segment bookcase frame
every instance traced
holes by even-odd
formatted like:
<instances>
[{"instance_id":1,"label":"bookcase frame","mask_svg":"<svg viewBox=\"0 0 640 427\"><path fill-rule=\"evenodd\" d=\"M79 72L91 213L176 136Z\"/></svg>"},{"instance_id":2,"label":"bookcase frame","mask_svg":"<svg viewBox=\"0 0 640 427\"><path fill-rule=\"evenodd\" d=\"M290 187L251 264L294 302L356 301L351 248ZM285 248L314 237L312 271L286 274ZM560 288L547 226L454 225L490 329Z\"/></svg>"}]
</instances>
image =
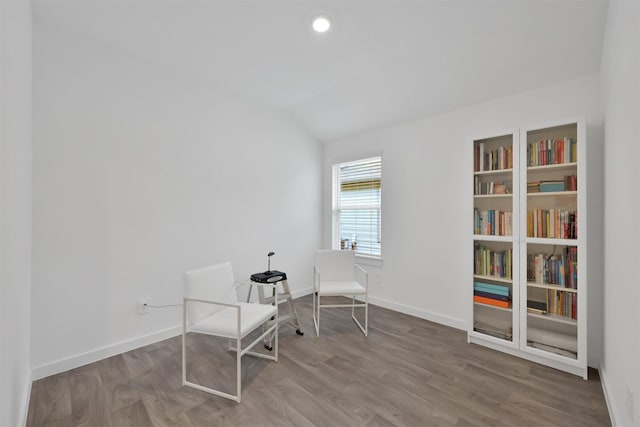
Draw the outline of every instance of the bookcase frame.
<instances>
[{"instance_id":1,"label":"bookcase frame","mask_svg":"<svg viewBox=\"0 0 640 427\"><path fill-rule=\"evenodd\" d=\"M517 239L520 224L518 207L519 201L518 153L520 148L518 143L519 135L519 130L507 130L502 132L473 139L473 146L482 142L486 145L488 149L511 144L513 148L513 169L474 171L474 188L476 179L480 179L485 182L493 180L499 181L507 179L511 179L512 187L510 194L479 195L475 193L475 187L472 194L474 209L491 209L498 208L511 211L512 217L512 236L478 234L473 233L473 247L477 244L494 249L505 249L510 248L512 252L512 278L508 279L491 276L476 275L472 268L473 277L470 316L471 321L468 333L469 340L476 339L490 346L503 347L516 351L519 346L519 330L517 326L519 317L518 304L511 304L511 308L504 308L484 305L473 300L473 284L477 280L483 282L506 285L510 287L512 301L518 301L519 291L517 284L517 278L519 274L519 259ZM475 330L475 323L479 318L492 315L503 319L510 317L509 321L512 335L510 340L496 337ZM506 317L505 312L512 314Z\"/></svg>"},{"instance_id":2,"label":"bookcase frame","mask_svg":"<svg viewBox=\"0 0 640 427\"><path fill-rule=\"evenodd\" d=\"M497 138L502 135L512 134L514 147L513 190L513 237L473 235L474 245L479 242L511 242L513 254L512 278L512 327L513 333L511 341L499 338L474 330L477 303L471 298L470 321L468 331L468 342L478 344L583 377L587 380L587 291L588 287L587 262L588 258L587 245L587 187L586 170L588 150L584 118L575 118L520 129L512 132L493 134ZM577 289L561 288L556 285L527 282L527 253L539 250L566 246L577 247ZM554 207L557 203L575 205L577 216L577 239L527 237L527 211L530 206L544 205L549 199L549 206ZM578 155L576 163L539 167L527 167L527 145L529 136L553 135L559 138L567 129L575 133ZM531 288L541 291L556 289L567 294L577 295L577 320L554 314L543 314L528 313L527 300ZM530 323L542 324L552 332L571 331L567 336L572 336L575 328L577 354L575 358L539 348L532 347L527 340ZM577 191L537 193L527 193L527 182L534 177L547 173L551 174L577 174ZM480 141L493 139L493 136L472 139L472 146ZM477 205L478 197L474 195L474 209ZM473 283L477 278L474 274L471 287L473 296ZM474 171L474 186L477 173Z\"/></svg>"}]
</instances>

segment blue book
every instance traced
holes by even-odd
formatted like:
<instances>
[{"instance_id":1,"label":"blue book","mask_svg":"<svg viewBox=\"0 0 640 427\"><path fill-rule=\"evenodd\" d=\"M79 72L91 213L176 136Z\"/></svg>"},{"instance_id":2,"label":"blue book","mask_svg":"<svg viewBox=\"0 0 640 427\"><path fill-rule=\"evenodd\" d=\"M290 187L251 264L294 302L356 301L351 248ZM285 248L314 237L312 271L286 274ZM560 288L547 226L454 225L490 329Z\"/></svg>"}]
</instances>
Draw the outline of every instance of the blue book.
<instances>
[{"instance_id":1,"label":"blue book","mask_svg":"<svg viewBox=\"0 0 640 427\"><path fill-rule=\"evenodd\" d=\"M486 286L485 284L480 284L476 283L475 285L474 283L474 291L477 290L485 292L488 292L500 295L509 296L510 294L510 288L506 287L502 287L502 286L494 288Z\"/></svg>"},{"instance_id":2,"label":"blue book","mask_svg":"<svg viewBox=\"0 0 640 427\"><path fill-rule=\"evenodd\" d=\"M491 283L479 282L475 281L477 282L474 282L474 287L479 286L479 287L483 287L489 289L500 291L510 291L510 287L509 286L493 284Z\"/></svg>"},{"instance_id":3,"label":"blue book","mask_svg":"<svg viewBox=\"0 0 640 427\"><path fill-rule=\"evenodd\" d=\"M565 184L563 183L549 183L541 182L540 185L540 192L558 192L565 191Z\"/></svg>"}]
</instances>

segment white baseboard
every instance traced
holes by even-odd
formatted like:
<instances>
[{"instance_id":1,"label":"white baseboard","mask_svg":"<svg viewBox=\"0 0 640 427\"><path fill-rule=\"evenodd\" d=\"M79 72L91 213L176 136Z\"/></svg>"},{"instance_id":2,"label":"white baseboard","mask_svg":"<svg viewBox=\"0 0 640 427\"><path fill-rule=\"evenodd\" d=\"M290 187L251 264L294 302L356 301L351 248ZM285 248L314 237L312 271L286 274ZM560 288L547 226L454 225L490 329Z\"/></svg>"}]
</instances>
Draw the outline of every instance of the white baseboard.
<instances>
[{"instance_id":1,"label":"white baseboard","mask_svg":"<svg viewBox=\"0 0 640 427\"><path fill-rule=\"evenodd\" d=\"M398 303L380 298L369 296L369 303L376 305L392 310L420 318L451 327L462 330L468 330L467 322L462 319L460 319L436 313L412 306Z\"/></svg>"},{"instance_id":2,"label":"white baseboard","mask_svg":"<svg viewBox=\"0 0 640 427\"><path fill-rule=\"evenodd\" d=\"M28 415L29 404L32 385L32 374L30 370L27 370L26 376L24 384L24 389L22 394L21 403L20 414L21 418L18 425L23 427L26 426Z\"/></svg>"},{"instance_id":3,"label":"white baseboard","mask_svg":"<svg viewBox=\"0 0 640 427\"><path fill-rule=\"evenodd\" d=\"M604 368L600 364L599 370L599 374L601 381L603 392L610 417L612 427L618 427L616 420L620 419L616 411L616 406L612 403L614 403L613 397L610 392L611 386L606 372Z\"/></svg>"},{"instance_id":4,"label":"white baseboard","mask_svg":"<svg viewBox=\"0 0 640 427\"><path fill-rule=\"evenodd\" d=\"M462 330L468 330L467 322L463 320L425 310L415 307L390 301L385 299L369 296L369 303L375 305L385 308L441 324ZM313 287L291 292L294 299L313 293Z\"/></svg>"},{"instance_id":5,"label":"white baseboard","mask_svg":"<svg viewBox=\"0 0 640 427\"><path fill-rule=\"evenodd\" d=\"M101 348L62 359L33 368L31 374L34 381L52 375L82 366L91 363L119 354L147 345L182 334L182 326L178 325L170 328L110 345Z\"/></svg>"},{"instance_id":6,"label":"white baseboard","mask_svg":"<svg viewBox=\"0 0 640 427\"><path fill-rule=\"evenodd\" d=\"M66 371L116 355L181 334L181 324L167 329L124 341L42 365L33 368L31 374L33 381ZM466 330L467 326L465 321L429 311L379 298L369 297L370 303L376 305L396 311L414 316L458 329ZM294 299L311 294L314 291L312 287L291 291Z\"/></svg>"},{"instance_id":7,"label":"white baseboard","mask_svg":"<svg viewBox=\"0 0 640 427\"><path fill-rule=\"evenodd\" d=\"M313 291L313 287L303 288L305 289L296 290L291 292L293 300L303 296L310 295Z\"/></svg>"}]
</instances>

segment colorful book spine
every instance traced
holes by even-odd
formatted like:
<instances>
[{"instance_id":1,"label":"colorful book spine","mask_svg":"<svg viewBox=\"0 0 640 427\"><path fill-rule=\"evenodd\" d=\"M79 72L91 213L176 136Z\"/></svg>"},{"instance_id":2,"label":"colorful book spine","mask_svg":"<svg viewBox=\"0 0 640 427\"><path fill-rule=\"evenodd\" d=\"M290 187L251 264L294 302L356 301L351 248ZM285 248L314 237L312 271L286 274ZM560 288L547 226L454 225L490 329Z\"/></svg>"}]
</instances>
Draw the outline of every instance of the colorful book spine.
<instances>
[{"instance_id":1,"label":"colorful book spine","mask_svg":"<svg viewBox=\"0 0 640 427\"><path fill-rule=\"evenodd\" d=\"M512 299L508 296L495 294L490 292L487 292L479 290L474 290L474 295L480 296L486 298L509 302Z\"/></svg>"},{"instance_id":2,"label":"colorful book spine","mask_svg":"<svg viewBox=\"0 0 640 427\"><path fill-rule=\"evenodd\" d=\"M512 250L496 251L478 244L476 244L474 248L474 275L493 276L504 278L512 278Z\"/></svg>"},{"instance_id":3,"label":"colorful book spine","mask_svg":"<svg viewBox=\"0 0 640 427\"><path fill-rule=\"evenodd\" d=\"M509 296L510 294L510 287L506 286L497 285L483 282L474 282L474 290L479 290L487 292L490 292L502 295Z\"/></svg>"},{"instance_id":4,"label":"colorful book spine","mask_svg":"<svg viewBox=\"0 0 640 427\"><path fill-rule=\"evenodd\" d=\"M550 238L577 239L577 212L573 211L561 211L557 209L551 209L547 210L538 208L527 212L527 237Z\"/></svg>"},{"instance_id":5,"label":"colorful book spine","mask_svg":"<svg viewBox=\"0 0 640 427\"><path fill-rule=\"evenodd\" d=\"M493 306L505 308L509 308L510 306L510 302L495 300L496 299L487 298L475 295L474 296L474 301L480 303Z\"/></svg>"},{"instance_id":6,"label":"colorful book spine","mask_svg":"<svg viewBox=\"0 0 640 427\"><path fill-rule=\"evenodd\" d=\"M577 162L577 146L575 140L569 137L565 137L560 139L550 139L534 142L527 144L527 166L532 167Z\"/></svg>"}]
</instances>

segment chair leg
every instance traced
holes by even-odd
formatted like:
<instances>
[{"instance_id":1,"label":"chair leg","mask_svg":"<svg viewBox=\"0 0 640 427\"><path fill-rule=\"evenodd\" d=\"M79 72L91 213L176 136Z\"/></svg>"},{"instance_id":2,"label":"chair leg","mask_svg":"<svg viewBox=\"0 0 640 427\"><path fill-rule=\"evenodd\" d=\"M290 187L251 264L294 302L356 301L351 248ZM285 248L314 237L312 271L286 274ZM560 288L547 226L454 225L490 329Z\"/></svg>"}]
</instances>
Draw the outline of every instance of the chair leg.
<instances>
[{"instance_id":1,"label":"chair leg","mask_svg":"<svg viewBox=\"0 0 640 427\"><path fill-rule=\"evenodd\" d=\"M352 305L352 318L357 325L361 331L365 336L368 336L368 295L365 295L365 302L364 306L365 310L365 326L363 327L362 325L356 317L355 314L355 300L356 302L355 295L353 296Z\"/></svg>"},{"instance_id":2,"label":"chair leg","mask_svg":"<svg viewBox=\"0 0 640 427\"><path fill-rule=\"evenodd\" d=\"M314 292L313 295L313 307L312 305L313 313L313 317L314 325L316 332L316 336L319 337L320 305L320 295ZM316 300L317 297L317 302Z\"/></svg>"},{"instance_id":3,"label":"chair leg","mask_svg":"<svg viewBox=\"0 0 640 427\"><path fill-rule=\"evenodd\" d=\"M241 372L241 340L238 336L237 343L236 351L237 361L237 397L236 402L239 403L241 402L241 379L242 381Z\"/></svg>"},{"instance_id":4,"label":"chair leg","mask_svg":"<svg viewBox=\"0 0 640 427\"><path fill-rule=\"evenodd\" d=\"M181 373L182 380L183 387L186 383L186 348L185 341L186 337L184 332L183 331L182 338L182 375Z\"/></svg>"},{"instance_id":5,"label":"chair leg","mask_svg":"<svg viewBox=\"0 0 640 427\"><path fill-rule=\"evenodd\" d=\"M365 336L368 336L368 295L369 294L365 295Z\"/></svg>"},{"instance_id":6,"label":"chair leg","mask_svg":"<svg viewBox=\"0 0 640 427\"><path fill-rule=\"evenodd\" d=\"M186 383L186 300L184 303L185 305L183 309L183 313L182 344L182 383L183 387Z\"/></svg>"}]
</instances>

